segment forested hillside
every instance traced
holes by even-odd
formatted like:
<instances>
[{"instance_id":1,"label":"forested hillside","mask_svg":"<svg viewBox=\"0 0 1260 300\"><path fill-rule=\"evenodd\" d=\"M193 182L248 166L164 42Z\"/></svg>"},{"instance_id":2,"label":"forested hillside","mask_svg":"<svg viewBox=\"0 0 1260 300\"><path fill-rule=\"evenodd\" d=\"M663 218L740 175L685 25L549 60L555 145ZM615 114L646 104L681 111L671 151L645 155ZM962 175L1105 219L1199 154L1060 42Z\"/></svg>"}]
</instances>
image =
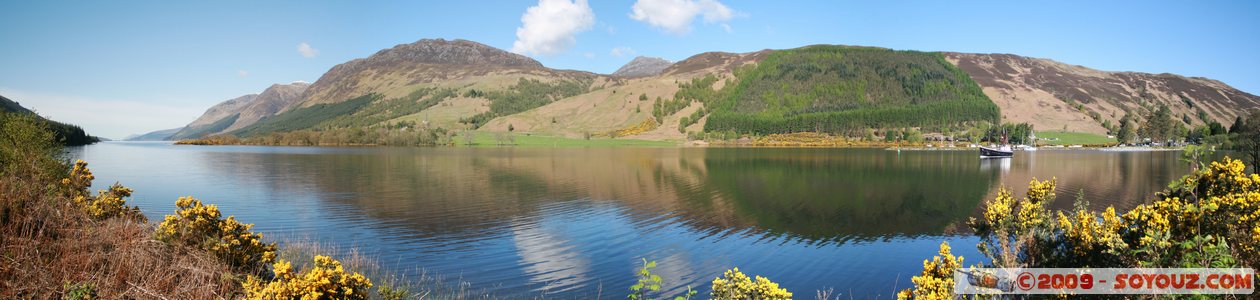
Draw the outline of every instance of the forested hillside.
<instances>
[{"instance_id":1,"label":"forested hillside","mask_svg":"<svg viewBox=\"0 0 1260 300\"><path fill-rule=\"evenodd\" d=\"M712 113L705 125L705 131L730 131L761 134L812 131L856 135L868 129L899 127L918 127L937 128L977 122L998 123L999 109L983 93L980 88L968 75L947 62L941 54L912 51L899 51L877 48L838 46L810 46L796 49L776 51L754 66L745 67L736 71L736 79L706 105Z\"/></svg>"},{"instance_id":2,"label":"forested hillside","mask_svg":"<svg viewBox=\"0 0 1260 300\"><path fill-rule=\"evenodd\" d=\"M96 137L87 135L85 131L78 126L59 122L47 119L37 115L37 119L47 123L48 129L54 133L57 141L66 146L77 146L95 143L100 140ZM0 118L7 114L35 114L34 112L22 106L17 102L4 97L0 95Z\"/></svg>"}]
</instances>

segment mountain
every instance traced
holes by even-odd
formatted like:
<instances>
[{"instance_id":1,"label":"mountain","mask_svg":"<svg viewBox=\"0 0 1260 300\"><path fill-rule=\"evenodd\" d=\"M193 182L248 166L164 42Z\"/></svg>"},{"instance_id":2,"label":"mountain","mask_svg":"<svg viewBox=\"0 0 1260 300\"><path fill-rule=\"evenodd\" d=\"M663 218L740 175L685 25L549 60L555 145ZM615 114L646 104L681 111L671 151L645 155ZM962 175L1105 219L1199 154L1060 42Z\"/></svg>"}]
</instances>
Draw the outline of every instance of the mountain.
<instances>
[{"instance_id":1,"label":"mountain","mask_svg":"<svg viewBox=\"0 0 1260 300\"><path fill-rule=\"evenodd\" d=\"M296 82L288 84L274 84L258 94L249 94L222 102L212 107L197 119L169 137L169 139L176 140L202 137L208 135L220 134L229 132L252 125L261 120L275 115L297 104L301 99L301 94L311 85L304 82Z\"/></svg>"},{"instance_id":2,"label":"mountain","mask_svg":"<svg viewBox=\"0 0 1260 300\"><path fill-rule=\"evenodd\" d=\"M253 124L260 120L277 114L288 109L298 103L301 99L302 94L311 84L303 82L295 82L288 84L275 84L266 89L261 93L247 106L241 110L238 119L221 132L228 132L242 128Z\"/></svg>"},{"instance_id":3,"label":"mountain","mask_svg":"<svg viewBox=\"0 0 1260 300\"><path fill-rule=\"evenodd\" d=\"M1141 119L1162 105L1168 106L1176 119L1188 119L1191 127L1214 121L1227 125L1248 109L1260 107L1260 97L1236 89L1216 80L1170 74L1154 74L1131 72L1109 72L1043 59L1004 54L945 53L946 58L966 72L982 86L984 93L1001 108L1003 120L1014 122L1029 122L1038 130L1066 130L1105 134L1104 122L1118 126L1119 120L1128 114Z\"/></svg>"},{"instance_id":4,"label":"mountain","mask_svg":"<svg viewBox=\"0 0 1260 300\"><path fill-rule=\"evenodd\" d=\"M530 58L471 41L462 40L424 39L414 43L398 45L392 48L382 50L366 58L356 59L334 66L311 85L304 95L303 107L315 104L340 102L372 92L381 92L400 87L440 81L450 81L508 70L528 71L533 70L552 73L540 63Z\"/></svg>"},{"instance_id":5,"label":"mountain","mask_svg":"<svg viewBox=\"0 0 1260 300\"><path fill-rule=\"evenodd\" d=\"M618 77L639 77L654 76L659 74L674 63L660 58L650 57L638 56L611 74L611 76Z\"/></svg>"},{"instance_id":6,"label":"mountain","mask_svg":"<svg viewBox=\"0 0 1260 300\"><path fill-rule=\"evenodd\" d=\"M68 146L78 146L92 144L100 141L100 138L89 135L81 128L75 125L50 120L36 114L31 110L21 106L19 103L3 96L0 96L0 113L6 113L29 114L35 115L38 119L47 122L48 126L54 133L61 144Z\"/></svg>"},{"instance_id":7,"label":"mountain","mask_svg":"<svg viewBox=\"0 0 1260 300\"><path fill-rule=\"evenodd\" d=\"M183 129L183 127L176 128L153 131L148 133L129 136L123 139L125 141L161 141L170 140L173 135L179 131Z\"/></svg>"},{"instance_id":8,"label":"mountain","mask_svg":"<svg viewBox=\"0 0 1260 300\"><path fill-rule=\"evenodd\" d=\"M450 129L477 128L495 118L514 114L548 104L556 100L585 93L596 85L605 86L610 83L607 77L588 72L550 69L530 58L474 42L463 40L424 39L410 44L404 44L380 51L366 58L357 59L332 67L303 93L301 102L280 114L231 132L240 136L255 136L269 133L306 129L365 127L411 122Z\"/></svg>"},{"instance_id":9,"label":"mountain","mask_svg":"<svg viewBox=\"0 0 1260 300\"><path fill-rule=\"evenodd\" d=\"M744 53L705 52L666 66L660 59L638 57L612 75L548 68L530 58L467 40L426 39L396 46L335 66L306 88L274 86L253 98L212 110L187 129L252 137L290 131L355 129L337 135L378 134L381 130L419 126L459 131L521 132L572 137L609 136L656 140L684 140L689 132L769 133L816 131L863 137L875 131L915 128L927 132L956 132L995 122L1031 123L1039 130L1066 129L1104 134L1103 124L1113 125L1127 112L1139 118L1163 104L1193 125L1209 120L1225 123L1258 103L1255 96L1209 79L1173 75L1099 71L1050 61L1011 55L905 51L871 47L822 45Z\"/></svg>"}]
</instances>

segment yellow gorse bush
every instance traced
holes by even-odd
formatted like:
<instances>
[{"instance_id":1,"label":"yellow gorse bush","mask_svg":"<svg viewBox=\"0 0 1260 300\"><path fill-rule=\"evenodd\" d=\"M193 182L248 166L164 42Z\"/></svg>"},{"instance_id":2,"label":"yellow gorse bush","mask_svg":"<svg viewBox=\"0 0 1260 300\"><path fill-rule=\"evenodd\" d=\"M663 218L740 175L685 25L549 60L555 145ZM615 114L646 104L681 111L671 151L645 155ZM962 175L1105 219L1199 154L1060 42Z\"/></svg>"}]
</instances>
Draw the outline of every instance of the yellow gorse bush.
<instances>
[{"instance_id":1,"label":"yellow gorse bush","mask_svg":"<svg viewBox=\"0 0 1260 300\"><path fill-rule=\"evenodd\" d=\"M1055 182L1032 180L1026 198L1016 202L1005 189L1000 190L996 198L987 202L982 212L982 219L969 222L982 241L977 247L991 260L991 267L1222 267L1241 266L1254 268L1260 264L1260 175L1245 173L1246 167L1241 161L1226 157L1177 181L1160 195L1161 199L1135 208L1120 215L1112 206L1099 213L1081 207L1071 212L1058 212L1051 222L1045 204L1054 199ZM949 298L953 282L949 272L961 265L961 257L955 265L951 263L947 246L942 245L941 255L931 261L925 261L923 275L914 278L915 288L899 293L899 298Z\"/></svg>"},{"instance_id":2,"label":"yellow gorse bush","mask_svg":"<svg viewBox=\"0 0 1260 300\"><path fill-rule=\"evenodd\" d=\"M1220 236L1229 241L1236 255L1245 265L1254 266L1260 262L1260 174L1245 174L1246 166L1240 161L1227 157L1220 161L1213 162L1206 168L1183 178L1180 182L1180 186L1166 192L1166 197L1162 200L1139 206L1124 214L1125 221L1134 229L1140 245L1147 248L1167 248L1175 241L1185 240L1197 236Z\"/></svg>"},{"instance_id":3,"label":"yellow gorse bush","mask_svg":"<svg viewBox=\"0 0 1260 300\"><path fill-rule=\"evenodd\" d=\"M1035 178L1030 181L1028 190L1025 197L1019 203L1019 209L1016 221L1020 229L1026 230L1041 225L1047 220L1048 216L1045 208L1048 202L1053 201L1056 197L1054 191L1056 187L1057 177L1047 181L1039 181Z\"/></svg>"},{"instance_id":4,"label":"yellow gorse bush","mask_svg":"<svg viewBox=\"0 0 1260 300\"><path fill-rule=\"evenodd\" d=\"M95 178L92 172L87 167L87 163L82 160L77 160L73 166L69 176L60 181L67 197L72 200L86 213L93 219L100 220L123 216L138 218L142 217L137 207L127 207L125 198L130 197L133 190L116 183L106 190L99 190L97 196L89 196L88 189Z\"/></svg>"},{"instance_id":5,"label":"yellow gorse bush","mask_svg":"<svg viewBox=\"0 0 1260 300\"><path fill-rule=\"evenodd\" d=\"M224 219L216 205L205 205L200 201L191 197L180 197L176 203L178 209L174 215L167 215L156 231L156 239L170 243L180 243L209 251L234 267L246 271L255 271L262 268L264 264L274 261L276 254L276 247L274 243L262 243L262 234L249 232L253 225L240 223L230 216Z\"/></svg>"},{"instance_id":6,"label":"yellow gorse bush","mask_svg":"<svg viewBox=\"0 0 1260 300\"><path fill-rule=\"evenodd\" d=\"M288 261L280 260L273 265L274 280L264 283L255 277L249 277L242 285L246 294L245 299L368 299L369 295L368 290L373 286L369 279L357 272L347 273L339 261L331 259L327 256L314 256L314 267L301 273L295 273L292 266Z\"/></svg>"},{"instance_id":7,"label":"yellow gorse bush","mask_svg":"<svg viewBox=\"0 0 1260 300\"><path fill-rule=\"evenodd\" d=\"M1078 255L1087 255L1095 250L1118 249L1124 249L1128 246L1123 240L1119 232L1125 225L1123 219L1118 215L1113 207L1108 207L1101 215L1087 210L1080 210L1070 217L1062 212L1058 213L1057 224L1074 252Z\"/></svg>"},{"instance_id":8,"label":"yellow gorse bush","mask_svg":"<svg viewBox=\"0 0 1260 300\"><path fill-rule=\"evenodd\" d=\"M91 171L87 168L87 163L82 160L77 160L74 164L68 178L64 178L61 183L65 188L67 198L74 199L88 196L88 187L90 187L95 177Z\"/></svg>"},{"instance_id":9,"label":"yellow gorse bush","mask_svg":"<svg viewBox=\"0 0 1260 300\"><path fill-rule=\"evenodd\" d=\"M938 254L930 260L924 260L922 274L915 276L911 279L916 288L899 291L897 295L897 299L952 299L954 295L954 272L963 266L963 257L952 255L950 247L947 242L942 242Z\"/></svg>"},{"instance_id":10,"label":"yellow gorse bush","mask_svg":"<svg viewBox=\"0 0 1260 300\"><path fill-rule=\"evenodd\" d=\"M710 295L711 299L791 299L793 294L763 276L756 276L755 279L751 279L736 268L724 272L723 277L713 279L711 287L712 291Z\"/></svg>"}]
</instances>

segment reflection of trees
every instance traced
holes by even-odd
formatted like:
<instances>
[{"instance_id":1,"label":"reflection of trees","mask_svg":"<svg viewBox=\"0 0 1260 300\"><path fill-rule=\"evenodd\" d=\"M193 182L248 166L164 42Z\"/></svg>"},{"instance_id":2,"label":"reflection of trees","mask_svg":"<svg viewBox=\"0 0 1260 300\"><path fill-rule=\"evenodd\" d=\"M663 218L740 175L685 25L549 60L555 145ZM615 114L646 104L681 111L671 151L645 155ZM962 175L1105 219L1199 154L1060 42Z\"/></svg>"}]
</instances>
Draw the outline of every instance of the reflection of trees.
<instances>
[{"instance_id":1,"label":"reflection of trees","mask_svg":"<svg viewBox=\"0 0 1260 300\"><path fill-rule=\"evenodd\" d=\"M981 172L974 160L959 156L936 153L909 153L893 156L881 150L860 151L856 150L835 151L821 150L743 151L735 149L714 149L706 153L705 159L708 175L703 188L715 190L716 199L730 206L739 222L776 233L784 233L813 239L854 238L904 234L940 234L948 224L966 218L977 205L996 178L997 174Z\"/></svg>"}]
</instances>

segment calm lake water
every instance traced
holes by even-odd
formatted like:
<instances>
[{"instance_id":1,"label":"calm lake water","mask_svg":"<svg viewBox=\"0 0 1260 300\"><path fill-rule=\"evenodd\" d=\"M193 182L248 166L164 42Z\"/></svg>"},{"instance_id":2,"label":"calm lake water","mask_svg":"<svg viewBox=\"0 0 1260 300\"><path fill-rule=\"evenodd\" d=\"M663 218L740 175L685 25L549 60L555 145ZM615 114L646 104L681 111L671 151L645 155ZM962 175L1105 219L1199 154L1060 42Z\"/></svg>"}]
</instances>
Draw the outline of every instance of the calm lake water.
<instances>
[{"instance_id":1,"label":"calm lake water","mask_svg":"<svg viewBox=\"0 0 1260 300\"><path fill-rule=\"evenodd\" d=\"M358 250L378 258L399 273L415 276L421 271L468 282L473 290L486 290L503 297L595 298L623 299L642 257L660 262L654 271L665 279L667 294L682 293L689 284L706 295L710 280L733 267L777 281L801 298L812 298L816 290L832 288L843 297L889 297L906 286L945 240L971 264L981 259L964 224L1003 185L1022 195L1030 179L1058 177L1060 198L1051 207L1068 209L1081 190L1095 208L1111 205L1126 209L1149 200L1156 191L1188 171L1175 152L1110 152L1083 150L1021 152L1013 159L981 160L974 151L890 151L874 149L602 148L331 148L228 146L176 146L163 143L108 142L74 149L72 154L89 162L98 187L118 181L136 190L131 203L139 206L152 221L172 212L176 198L189 195L213 204L268 235L313 240Z\"/></svg>"}]
</instances>

